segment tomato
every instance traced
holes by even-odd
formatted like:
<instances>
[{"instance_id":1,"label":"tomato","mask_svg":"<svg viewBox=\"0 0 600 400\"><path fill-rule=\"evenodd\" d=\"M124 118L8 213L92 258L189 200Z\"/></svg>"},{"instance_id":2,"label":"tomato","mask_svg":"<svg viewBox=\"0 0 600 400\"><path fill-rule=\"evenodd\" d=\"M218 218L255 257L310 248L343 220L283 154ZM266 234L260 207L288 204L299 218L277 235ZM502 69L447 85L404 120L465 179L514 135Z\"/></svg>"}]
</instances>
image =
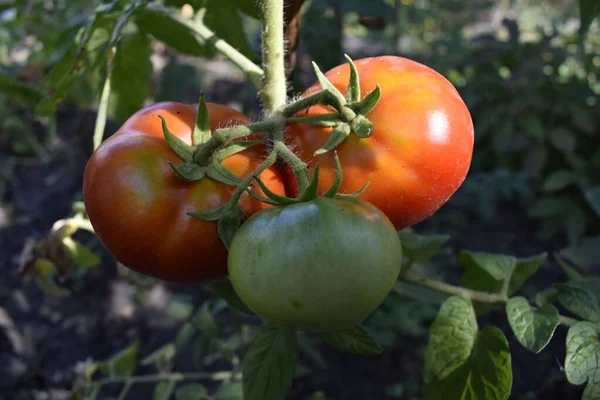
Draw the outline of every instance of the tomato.
<instances>
[{"instance_id":1,"label":"tomato","mask_svg":"<svg viewBox=\"0 0 600 400\"><path fill-rule=\"evenodd\" d=\"M401 266L402 252L400 240L395 229L387 217L373 205L357 198L345 197L332 199L320 197L313 200L290 205L273 207L256 214L241 226L230 245L228 260L229 275L234 289L247 306L259 316L272 323L293 329L308 331L319 331L338 330L355 327L383 302L398 278Z\"/></svg>"},{"instance_id":2,"label":"tomato","mask_svg":"<svg viewBox=\"0 0 600 400\"><path fill-rule=\"evenodd\" d=\"M164 138L159 115L165 118L169 131L190 145L197 111L196 106L172 102L162 102L141 110L128 119L123 126L94 152L87 165L84 177L83 196L89 218L99 238L108 251L121 263L137 272L170 281L201 281L224 276L227 272L227 251L217 234L217 222L201 220L185 214L189 212L199 212L212 209L227 203L236 188L207 178L191 183L178 178L169 165L168 160L177 165L182 162L168 146ZM225 159L222 164L238 177L248 177L260 164L264 158L261 148L254 147ZM246 116L226 106L207 103L211 129L237 124L245 124L250 122ZM282 178L278 170L270 167L260 175L270 189L279 194L285 194ZM268 206L245 193L240 200L239 205L244 215L249 216ZM255 188L257 195L263 192Z\"/></svg>"},{"instance_id":3,"label":"tomato","mask_svg":"<svg viewBox=\"0 0 600 400\"><path fill-rule=\"evenodd\" d=\"M474 141L474 134L471 116L465 104L452 84L441 75L426 66L404 58L391 56L361 59L355 62L360 78L360 86L362 97L380 84L382 92L379 103L367 117L373 124L373 135L365 140L353 135L336 148L344 171L344 178L340 192L345 193L354 192L370 181L369 187L360 197L377 206L388 216L397 229L413 225L433 214L447 201L463 182L470 167ZM312 167L319 163L321 167L320 192L324 192L335 178L335 164L332 152L314 156L314 152L324 144L332 129L299 123L291 123L286 133L286 141L297 154ZM328 71L325 75L341 93L345 93L349 77L349 66L345 64ZM296 116L309 116L332 112L328 108L319 105L301 112ZM286 179L290 184L288 189L295 196L297 191L293 174L288 170ZM304 92L304 96L320 91L320 84L315 84Z\"/></svg>"}]
</instances>

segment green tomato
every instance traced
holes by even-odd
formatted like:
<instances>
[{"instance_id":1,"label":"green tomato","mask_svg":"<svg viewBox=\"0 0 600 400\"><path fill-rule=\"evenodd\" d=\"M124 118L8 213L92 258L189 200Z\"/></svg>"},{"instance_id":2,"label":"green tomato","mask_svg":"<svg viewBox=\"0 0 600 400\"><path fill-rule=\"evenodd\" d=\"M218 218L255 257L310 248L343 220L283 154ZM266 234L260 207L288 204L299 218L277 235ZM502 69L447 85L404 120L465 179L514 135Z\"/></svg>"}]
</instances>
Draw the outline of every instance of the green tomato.
<instances>
[{"instance_id":1,"label":"green tomato","mask_svg":"<svg viewBox=\"0 0 600 400\"><path fill-rule=\"evenodd\" d=\"M387 217L375 206L357 198L345 197L332 199L320 197L313 200L283 207L274 207L263 210L252 217L238 230L230 246L228 258L228 267L232 285L240 297L252 311L269 322L292 329L315 332L348 329L358 325L384 301L397 279L401 268L402 254L401 242L394 227Z\"/></svg>"}]
</instances>

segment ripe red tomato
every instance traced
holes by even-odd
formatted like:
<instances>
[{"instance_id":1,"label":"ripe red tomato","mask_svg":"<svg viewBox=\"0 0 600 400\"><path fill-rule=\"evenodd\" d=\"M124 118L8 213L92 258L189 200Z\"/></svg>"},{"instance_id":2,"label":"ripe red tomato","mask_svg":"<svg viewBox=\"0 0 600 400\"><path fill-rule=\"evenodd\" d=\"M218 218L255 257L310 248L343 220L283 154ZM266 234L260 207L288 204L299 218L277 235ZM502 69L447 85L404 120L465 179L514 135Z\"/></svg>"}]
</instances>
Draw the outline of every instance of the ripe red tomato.
<instances>
[{"instance_id":1,"label":"ripe red tomato","mask_svg":"<svg viewBox=\"0 0 600 400\"><path fill-rule=\"evenodd\" d=\"M368 180L371 184L360 197L381 209L398 229L416 224L437 211L454 193L463 182L470 167L474 141L474 134L471 116L465 104L452 84L440 74L425 65L401 57L383 56L355 61L359 75L361 92L363 96L380 84L382 93L379 103L367 117L373 124L373 135L365 140L353 135L336 148L345 174L340 191L347 193L358 191ZM286 133L286 141L297 154L313 168L318 162L321 167L320 191L325 191L335 178L335 164L332 151L315 157L313 153L324 145L332 129L299 123L291 123ZM329 71L325 75L343 94L346 90L350 69L345 63ZM299 112L297 116L309 116L332 112L324 106L315 106L306 111ZM293 174L288 169L286 180L289 184L288 191L296 196L297 190ZM322 87L317 83L304 92L304 96L320 91Z\"/></svg>"},{"instance_id":2,"label":"ripe red tomato","mask_svg":"<svg viewBox=\"0 0 600 400\"><path fill-rule=\"evenodd\" d=\"M225 276L227 272L227 251L217 234L217 222L206 221L186 215L187 212L199 212L215 208L228 202L235 188L208 178L189 183L176 176L167 161L178 165L182 161L171 151L164 138L159 115L165 118L169 131L190 145L198 107L174 102L162 102L141 110L128 119L122 127L96 150L88 162L84 175L83 196L90 220L101 242L118 261L135 271L169 281L200 281ZM222 164L238 177L245 178L258 167L264 158L262 149L254 147L225 159ZM249 119L235 110L222 105L207 103L211 130L229 125L250 123ZM270 189L279 194L285 194L283 179L276 168L268 168L260 176ZM269 206L244 193L239 203L242 213L247 217ZM264 195L258 188L256 194Z\"/></svg>"}]
</instances>

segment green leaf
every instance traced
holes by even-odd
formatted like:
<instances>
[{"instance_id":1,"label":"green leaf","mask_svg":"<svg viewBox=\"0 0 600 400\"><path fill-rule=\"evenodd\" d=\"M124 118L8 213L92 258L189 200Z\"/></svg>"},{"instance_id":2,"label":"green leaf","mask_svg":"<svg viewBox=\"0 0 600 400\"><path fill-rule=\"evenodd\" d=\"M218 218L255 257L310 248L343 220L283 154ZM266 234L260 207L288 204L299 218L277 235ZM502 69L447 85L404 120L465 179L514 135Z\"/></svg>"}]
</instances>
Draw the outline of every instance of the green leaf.
<instances>
[{"instance_id":1,"label":"green leaf","mask_svg":"<svg viewBox=\"0 0 600 400\"><path fill-rule=\"evenodd\" d=\"M146 34L139 32L123 35L117 50L111 75L111 92L109 104L109 116L118 121L124 121L137 111L143 107L145 99L150 95L152 80L153 67L151 61L152 50L151 43Z\"/></svg>"},{"instance_id":2,"label":"green leaf","mask_svg":"<svg viewBox=\"0 0 600 400\"><path fill-rule=\"evenodd\" d=\"M99 369L108 374L112 377L117 376L131 376L135 370L139 348L139 343L136 341L129 346L121 351L105 362L99 364Z\"/></svg>"},{"instance_id":3,"label":"green leaf","mask_svg":"<svg viewBox=\"0 0 600 400\"><path fill-rule=\"evenodd\" d=\"M311 200L317 197L318 191L318 186L320 170L320 165L318 164L314 167L312 178L308 185L303 192L299 196L297 200L301 202Z\"/></svg>"},{"instance_id":4,"label":"green leaf","mask_svg":"<svg viewBox=\"0 0 600 400\"><path fill-rule=\"evenodd\" d=\"M538 200L528 209L527 214L528 216L536 218L545 218L559 215L570 209L571 203L567 197L563 196L546 196L548 197L543 197Z\"/></svg>"},{"instance_id":5,"label":"green leaf","mask_svg":"<svg viewBox=\"0 0 600 400\"><path fill-rule=\"evenodd\" d=\"M585 320L593 322L600 322L600 310L597 299L591 292L584 288L568 283L566 284L556 284L552 286L559 291L558 300L562 306L570 312Z\"/></svg>"},{"instance_id":6,"label":"green leaf","mask_svg":"<svg viewBox=\"0 0 600 400\"><path fill-rule=\"evenodd\" d=\"M176 348L174 343L167 343L154 351L139 362L142 366L146 366L159 363L165 364L171 361L175 357L176 353Z\"/></svg>"},{"instance_id":7,"label":"green leaf","mask_svg":"<svg viewBox=\"0 0 600 400\"><path fill-rule=\"evenodd\" d=\"M577 138L576 134L567 128L563 127L558 127L550 131L549 138L550 142L554 147L560 151L565 154L570 154L574 152L577 146Z\"/></svg>"},{"instance_id":8,"label":"green leaf","mask_svg":"<svg viewBox=\"0 0 600 400\"><path fill-rule=\"evenodd\" d=\"M336 168L336 172L334 181L330 187L326 192L321 195L324 197L333 198L337 195L343 179L343 170L337 151L334 151L334 159Z\"/></svg>"},{"instance_id":9,"label":"green leaf","mask_svg":"<svg viewBox=\"0 0 600 400\"><path fill-rule=\"evenodd\" d=\"M213 318L210 308L208 303L204 303L200 309L197 313L194 319L194 323L196 327L202 330L208 338L216 338L219 334L219 329Z\"/></svg>"},{"instance_id":10,"label":"green leaf","mask_svg":"<svg viewBox=\"0 0 600 400\"><path fill-rule=\"evenodd\" d=\"M207 176L219 182L232 186L236 186L242 183L242 180L234 174L226 167L214 161L206 170Z\"/></svg>"},{"instance_id":11,"label":"green leaf","mask_svg":"<svg viewBox=\"0 0 600 400\"><path fill-rule=\"evenodd\" d=\"M288 121L321 126L329 127L333 127L337 126L341 122L342 122L337 111L332 113L328 113L303 117L293 117L288 119Z\"/></svg>"},{"instance_id":12,"label":"green leaf","mask_svg":"<svg viewBox=\"0 0 600 400\"><path fill-rule=\"evenodd\" d=\"M230 278L223 278L218 280L214 280L206 284L206 287L224 300L232 307L240 311L249 315L255 315L243 302L239 297L235 291L229 279Z\"/></svg>"},{"instance_id":13,"label":"green leaf","mask_svg":"<svg viewBox=\"0 0 600 400\"><path fill-rule=\"evenodd\" d=\"M260 331L249 349L243 364L243 382L244 400L284 399L287 391L290 387L295 376L297 360L297 337L295 331L272 325L265 325Z\"/></svg>"},{"instance_id":14,"label":"green leaf","mask_svg":"<svg viewBox=\"0 0 600 400\"><path fill-rule=\"evenodd\" d=\"M252 60L256 60L257 56L252 50L248 41L248 37L244 30L244 25L235 3L227 0L206 0L206 11L204 15L203 22L214 32L216 36L222 39Z\"/></svg>"},{"instance_id":15,"label":"green leaf","mask_svg":"<svg viewBox=\"0 0 600 400\"><path fill-rule=\"evenodd\" d=\"M533 310L525 297L514 297L507 302L506 307L506 311L509 323L517 339L524 347L537 354L548 344L553 336L556 327L560 324L560 320L558 311L554 306L546 304L536 310Z\"/></svg>"},{"instance_id":16,"label":"green leaf","mask_svg":"<svg viewBox=\"0 0 600 400\"><path fill-rule=\"evenodd\" d=\"M473 348L478 328L473 306L470 300L460 296L452 296L443 303L437 317L431 326L429 340L425 353L424 379L426 383L446 378L469 359Z\"/></svg>"},{"instance_id":17,"label":"green leaf","mask_svg":"<svg viewBox=\"0 0 600 400\"><path fill-rule=\"evenodd\" d=\"M545 262L547 255L546 253L522 259L517 259L513 257L497 254L462 251L458 257L459 264L463 266L466 271L461 283L464 287L472 289L494 293L499 293L503 287L505 279L510 279L508 287L507 295L511 295L518 291L523 285L541 266ZM488 304L476 303L475 308L478 315L483 315L496 307Z\"/></svg>"},{"instance_id":18,"label":"green leaf","mask_svg":"<svg viewBox=\"0 0 600 400\"><path fill-rule=\"evenodd\" d=\"M229 212L224 214L218 222L218 233L220 238L223 242L226 248L228 249L234 237L242 222L242 218L239 212Z\"/></svg>"},{"instance_id":19,"label":"green leaf","mask_svg":"<svg viewBox=\"0 0 600 400\"><path fill-rule=\"evenodd\" d=\"M325 332L319 333L319 337L326 343L337 350L354 354L367 355L381 354L383 350L362 326L357 326L357 327L340 331Z\"/></svg>"},{"instance_id":20,"label":"green leaf","mask_svg":"<svg viewBox=\"0 0 600 400\"><path fill-rule=\"evenodd\" d=\"M427 235L422 235L415 232L410 228L407 228L397 232L401 240L405 256L414 261L415 262L422 263L429 262L434 256L438 254L450 238L450 235L437 235L433 234Z\"/></svg>"},{"instance_id":21,"label":"green leaf","mask_svg":"<svg viewBox=\"0 0 600 400\"><path fill-rule=\"evenodd\" d=\"M244 400L243 395L243 387L241 381L226 381L221 384L217 390L214 396L214 400Z\"/></svg>"},{"instance_id":22,"label":"green leaf","mask_svg":"<svg viewBox=\"0 0 600 400\"><path fill-rule=\"evenodd\" d=\"M29 106L34 106L42 99L43 95L41 91L37 88L20 82L13 76L5 73L0 72L0 93L4 94L11 98L11 100L22 103Z\"/></svg>"},{"instance_id":23,"label":"green leaf","mask_svg":"<svg viewBox=\"0 0 600 400\"><path fill-rule=\"evenodd\" d=\"M202 179L206 176L208 172L208 168L199 165L193 162L184 162L176 167L171 161L168 161L169 166L170 166L175 174L181 179L188 182L193 182L198 181Z\"/></svg>"},{"instance_id":24,"label":"green leaf","mask_svg":"<svg viewBox=\"0 0 600 400\"><path fill-rule=\"evenodd\" d=\"M201 384L197 383L190 383L192 384L187 384L177 389L175 398L178 400L201 400L208 399L208 392L205 386Z\"/></svg>"},{"instance_id":25,"label":"green leaf","mask_svg":"<svg viewBox=\"0 0 600 400\"><path fill-rule=\"evenodd\" d=\"M586 199L596 214L596 215L600 217L600 186L598 186L594 187L588 188L584 190L584 195Z\"/></svg>"},{"instance_id":26,"label":"green leaf","mask_svg":"<svg viewBox=\"0 0 600 400\"><path fill-rule=\"evenodd\" d=\"M179 52L196 56L205 56L210 55L210 51L207 49L205 41L194 32L193 26L194 22L180 16L176 10L160 6L156 4L151 3L139 8L138 8L134 14L135 21L142 32L149 34L173 48Z\"/></svg>"},{"instance_id":27,"label":"green leaf","mask_svg":"<svg viewBox=\"0 0 600 400\"><path fill-rule=\"evenodd\" d=\"M63 244L67 250L71 258L75 264L81 267L86 268L97 266L101 263L101 259L98 255L81 243L72 239L70 236L63 238Z\"/></svg>"},{"instance_id":28,"label":"green leaf","mask_svg":"<svg viewBox=\"0 0 600 400\"><path fill-rule=\"evenodd\" d=\"M477 336L469 358L444 379L437 379L427 383L424 388L424 400L507 400L510 395L512 384L511 357L507 341L502 331L496 327L485 327Z\"/></svg>"},{"instance_id":29,"label":"green leaf","mask_svg":"<svg viewBox=\"0 0 600 400\"><path fill-rule=\"evenodd\" d=\"M579 30L580 34L585 34L594 19L600 12L600 2L597 0L579 0L580 22L580 28Z\"/></svg>"},{"instance_id":30,"label":"green leaf","mask_svg":"<svg viewBox=\"0 0 600 400\"><path fill-rule=\"evenodd\" d=\"M180 158L184 161L188 162L192 161L193 150L191 146L184 142L172 133L170 131L167 126L166 121L163 117L159 115L161 122L163 133L165 140L173 152Z\"/></svg>"},{"instance_id":31,"label":"green leaf","mask_svg":"<svg viewBox=\"0 0 600 400\"><path fill-rule=\"evenodd\" d=\"M546 192L555 192L564 189L577 182L578 178L576 174L568 170L558 170L548 176L544 181L542 185L542 190Z\"/></svg>"},{"instance_id":32,"label":"green leaf","mask_svg":"<svg viewBox=\"0 0 600 400\"><path fill-rule=\"evenodd\" d=\"M600 391L600 343L598 340L598 333L595 325L588 322L579 322L570 328L567 334L566 345L565 370L568 382L577 385L588 382L583 394L582 400L593 400L598 398L597 396Z\"/></svg>"},{"instance_id":33,"label":"green leaf","mask_svg":"<svg viewBox=\"0 0 600 400\"><path fill-rule=\"evenodd\" d=\"M196 332L196 330L193 324L188 322L181 327L176 337L175 342L176 352L180 352L189 342Z\"/></svg>"},{"instance_id":34,"label":"green leaf","mask_svg":"<svg viewBox=\"0 0 600 400\"><path fill-rule=\"evenodd\" d=\"M310 29L300 29L300 41L306 45L306 51L315 62L325 70L328 70L340 64L342 60L342 31L341 16L334 7L322 1L312 0L305 5L302 12L300 26L310 26Z\"/></svg>"},{"instance_id":35,"label":"green leaf","mask_svg":"<svg viewBox=\"0 0 600 400\"><path fill-rule=\"evenodd\" d=\"M152 400L168 400L170 399L175 387L175 381L165 381L156 385L154 389Z\"/></svg>"}]
</instances>

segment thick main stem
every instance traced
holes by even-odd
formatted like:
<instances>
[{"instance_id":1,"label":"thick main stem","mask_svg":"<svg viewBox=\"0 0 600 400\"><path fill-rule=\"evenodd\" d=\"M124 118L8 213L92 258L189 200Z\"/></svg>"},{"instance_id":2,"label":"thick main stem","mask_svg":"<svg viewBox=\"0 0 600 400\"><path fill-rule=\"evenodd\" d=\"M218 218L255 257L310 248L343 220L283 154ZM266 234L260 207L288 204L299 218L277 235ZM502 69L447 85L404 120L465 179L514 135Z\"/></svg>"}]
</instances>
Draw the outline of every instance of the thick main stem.
<instances>
[{"instance_id":1,"label":"thick main stem","mask_svg":"<svg viewBox=\"0 0 600 400\"><path fill-rule=\"evenodd\" d=\"M269 115L276 111L281 107L285 105L286 99L286 83L284 53L284 0L263 0L260 2L261 8L262 20L262 56L264 75L261 96L262 101L265 108L265 113Z\"/></svg>"}]
</instances>

